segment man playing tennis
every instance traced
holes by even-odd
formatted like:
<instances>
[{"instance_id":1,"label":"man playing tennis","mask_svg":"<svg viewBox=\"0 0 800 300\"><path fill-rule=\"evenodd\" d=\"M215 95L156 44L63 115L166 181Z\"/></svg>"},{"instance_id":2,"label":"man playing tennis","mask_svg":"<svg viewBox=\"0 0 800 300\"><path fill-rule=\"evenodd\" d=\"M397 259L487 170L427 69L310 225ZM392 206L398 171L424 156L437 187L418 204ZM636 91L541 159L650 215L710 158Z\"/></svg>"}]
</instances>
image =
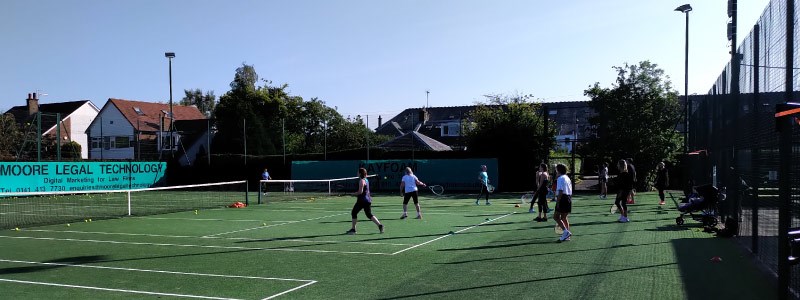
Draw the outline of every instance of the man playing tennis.
<instances>
[{"instance_id":1,"label":"man playing tennis","mask_svg":"<svg viewBox=\"0 0 800 300\"><path fill-rule=\"evenodd\" d=\"M420 185L426 187L427 185L419 180L413 173L412 169L408 166L405 170L406 175L403 176L400 184L401 192L403 192L404 199L403 202L403 213L401 219L407 218L407 206L410 199L413 199L414 204L416 209L417 215L416 219L422 219L421 210L418 199L418 190L417 186Z\"/></svg>"},{"instance_id":2,"label":"man playing tennis","mask_svg":"<svg viewBox=\"0 0 800 300\"><path fill-rule=\"evenodd\" d=\"M487 170L487 166L485 165L481 165L481 171L478 178L481 183L481 191L476 200L475 204L478 205L481 197L485 192L485 194L486 205L492 205L489 201L489 193L488 186L489 182Z\"/></svg>"},{"instance_id":3,"label":"man playing tennis","mask_svg":"<svg viewBox=\"0 0 800 300\"><path fill-rule=\"evenodd\" d=\"M566 166L562 164L557 164L556 169L558 175L556 189L556 195L557 201L553 218L557 224L563 231L563 232L558 242L569 241L571 236L570 225L567 217L569 213L571 213L572 204L571 200L572 190L572 184L570 179L567 175L567 170Z\"/></svg>"},{"instance_id":4,"label":"man playing tennis","mask_svg":"<svg viewBox=\"0 0 800 300\"><path fill-rule=\"evenodd\" d=\"M272 179L269 173L267 168L265 167L263 172L262 175L262 180L270 180ZM265 182L263 185L263 195L267 195L267 185Z\"/></svg>"}]
</instances>

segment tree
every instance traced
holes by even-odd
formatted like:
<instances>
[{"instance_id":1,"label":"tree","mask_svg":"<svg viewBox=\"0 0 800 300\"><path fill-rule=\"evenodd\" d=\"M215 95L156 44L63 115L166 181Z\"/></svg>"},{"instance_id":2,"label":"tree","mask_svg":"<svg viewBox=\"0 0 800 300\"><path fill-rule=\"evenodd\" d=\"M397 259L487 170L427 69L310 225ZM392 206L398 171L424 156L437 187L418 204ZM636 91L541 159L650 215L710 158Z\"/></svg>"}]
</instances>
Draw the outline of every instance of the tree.
<instances>
[{"instance_id":1,"label":"tree","mask_svg":"<svg viewBox=\"0 0 800 300\"><path fill-rule=\"evenodd\" d=\"M555 126L544 126L548 121L542 113L541 104L529 102L533 97L532 95L487 95L489 105L480 104L469 116L472 121L467 126L465 131L467 139L468 150L478 155L496 157L500 160L508 160L513 169L504 170L504 174L530 174L538 165L541 161L547 159L549 151L554 144ZM510 187L518 187L533 188L531 179L523 176L509 176L506 181Z\"/></svg>"},{"instance_id":2,"label":"tree","mask_svg":"<svg viewBox=\"0 0 800 300\"><path fill-rule=\"evenodd\" d=\"M287 154L312 153L322 153L325 149L327 140L327 151L333 151L366 147L366 139L370 138L370 146L388 140L388 137L379 136L367 128L361 120L349 121L344 119L336 110L326 106L323 100L316 98L306 101L301 97L288 94L288 84L275 85L269 80L260 79L252 66L244 65L237 69L233 80L230 85L232 89L223 95L215 109L217 133L213 147L219 153L243 153L245 126L246 121L247 149L248 155L271 155L283 153L284 146ZM255 86L259 79L263 85Z\"/></svg>"},{"instance_id":3,"label":"tree","mask_svg":"<svg viewBox=\"0 0 800 300\"><path fill-rule=\"evenodd\" d=\"M180 104L187 106L194 105L209 118L213 117L213 113L216 105L216 97L213 91L207 91L204 95L202 89L195 89L193 90L184 90L185 95L183 99L181 99Z\"/></svg>"},{"instance_id":4,"label":"tree","mask_svg":"<svg viewBox=\"0 0 800 300\"><path fill-rule=\"evenodd\" d=\"M616 82L609 88L602 88L597 82L583 93L591 99L590 105L595 111L597 115L589 119L590 123L597 126L597 136L589 139L587 145L579 150L584 154L609 162L614 165L617 160L624 158L633 158L637 173L639 188L645 188L645 182L657 163L666 159L672 159L679 149L680 136L674 129L680 118L680 105L677 92L673 88L669 79L657 65L646 60L636 65L626 65L622 67L613 67L617 72Z\"/></svg>"},{"instance_id":5,"label":"tree","mask_svg":"<svg viewBox=\"0 0 800 300\"><path fill-rule=\"evenodd\" d=\"M21 134L14 118L12 114L4 114L0 116L0 160L10 160L15 158L20 145L19 144Z\"/></svg>"}]
</instances>

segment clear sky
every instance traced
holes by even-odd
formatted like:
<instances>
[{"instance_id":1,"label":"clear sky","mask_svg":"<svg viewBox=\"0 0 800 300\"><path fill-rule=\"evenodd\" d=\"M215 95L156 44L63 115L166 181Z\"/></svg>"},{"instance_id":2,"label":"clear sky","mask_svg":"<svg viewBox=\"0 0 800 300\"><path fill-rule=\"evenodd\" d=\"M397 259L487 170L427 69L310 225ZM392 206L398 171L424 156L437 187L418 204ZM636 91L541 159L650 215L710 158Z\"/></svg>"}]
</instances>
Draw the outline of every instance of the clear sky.
<instances>
[{"instance_id":1,"label":"clear sky","mask_svg":"<svg viewBox=\"0 0 800 300\"><path fill-rule=\"evenodd\" d=\"M169 102L168 63L163 52L176 52L173 62L174 101L183 97L183 89L213 90L218 97L228 91L236 68L245 63L253 65L260 76L277 84L288 83L290 93L308 99L316 96L345 116L368 115L373 129L379 114L387 120L406 108L426 106L426 90L430 90L429 106L472 105L486 94L531 94L545 101L586 100L582 92L596 81L607 87L616 77L611 67L648 59L662 67L682 95L684 79L684 14L672 10L687 2L695 8L690 14L689 93L706 93L729 59L729 44L726 38L727 0L601 0L550 1L536 0L331 0L122 0L0 0L0 112L25 103L27 93L39 91L42 103L89 99L101 108L108 98ZM739 0L739 40L747 35L770 0Z\"/></svg>"}]
</instances>

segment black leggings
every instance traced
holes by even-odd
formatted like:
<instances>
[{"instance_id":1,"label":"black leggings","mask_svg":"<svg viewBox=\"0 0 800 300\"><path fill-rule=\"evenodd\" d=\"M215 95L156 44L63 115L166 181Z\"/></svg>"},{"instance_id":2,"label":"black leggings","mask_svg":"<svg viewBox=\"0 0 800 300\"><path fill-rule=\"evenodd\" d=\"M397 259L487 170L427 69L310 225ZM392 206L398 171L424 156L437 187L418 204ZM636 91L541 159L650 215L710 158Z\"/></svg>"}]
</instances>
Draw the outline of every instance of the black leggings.
<instances>
[{"instance_id":1,"label":"black leggings","mask_svg":"<svg viewBox=\"0 0 800 300\"><path fill-rule=\"evenodd\" d=\"M536 203L538 207L539 210L546 213L549 208L547 204L547 192L546 188L540 188L536 193L530 204L530 209L534 209L533 208L534 203Z\"/></svg>"},{"instance_id":2,"label":"black leggings","mask_svg":"<svg viewBox=\"0 0 800 300\"><path fill-rule=\"evenodd\" d=\"M413 199L414 204L418 204L418 191L414 191L412 192L404 193L404 200L403 205L408 204L409 200L412 199Z\"/></svg>"},{"instance_id":3,"label":"black leggings","mask_svg":"<svg viewBox=\"0 0 800 300\"><path fill-rule=\"evenodd\" d=\"M659 197L660 199L660 201L665 201L665 196L664 189L660 188L657 188Z\"/></svg>"},{"instance_id":4,"label":"black leggings","mask_svg":"<svg viewBox=\"0 0 800 300\"><path fill-rule=\"evenodd\" d=\"M627 212L627 200L628 196L631 192L631 190L627 190L623 189L618 192L618 193L615 200L615 204L620 211L624 211Z\"/></svg>"},{"instance_id":5,"label":"black leggings","mask_svg":"<svg viewBox=\"0 0 800 300\"><path fill-rule=\"evenodd\" d=\"M359 211L363 209L368 219L372 219L373 215L371 212L371 202L361 201L362 200L357 200L351 212L351 215L352 219L357 219L357 215Z\"/></svg>"},{"instance_id":6,"label":"black leggings","mask_svg":"<svg viewBox=\"0 0 800 300\"><path fill-rule=\"evenodd\" d=\"M489 193L486 185L482 185L481 191L479 195L478 196L477 200L480 200L482 194L483 195L485 192L485 197L486 201L489 201Z\"/></svg>"}]
</instances>

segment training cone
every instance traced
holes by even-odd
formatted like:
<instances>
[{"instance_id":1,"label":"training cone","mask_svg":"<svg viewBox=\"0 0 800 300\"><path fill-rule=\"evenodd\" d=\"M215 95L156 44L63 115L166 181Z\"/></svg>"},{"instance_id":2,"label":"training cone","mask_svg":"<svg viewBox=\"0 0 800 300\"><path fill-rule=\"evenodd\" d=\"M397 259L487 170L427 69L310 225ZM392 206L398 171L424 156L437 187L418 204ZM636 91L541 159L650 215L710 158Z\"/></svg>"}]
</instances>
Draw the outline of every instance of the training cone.
<instances>
[{"instance_id":1,"label":"training cone","mask_svg":"<svg viewBox=\"0 0 800 300\"><path fill-rule=\"evenodd\" d=\"M452 231L451 231L447 234L456 234Z\"/></svg>"},{"instance_id":2,"label":"training cone","mask_svg":"<svg viewBox=\"0 0 800 300\"><path fill-rule=\"evenodd\" d=\"M715 256L711 258L710 261L715 262L721 262L722 260L722 258L718 256Z\"/></svg>"}]
</instances>

